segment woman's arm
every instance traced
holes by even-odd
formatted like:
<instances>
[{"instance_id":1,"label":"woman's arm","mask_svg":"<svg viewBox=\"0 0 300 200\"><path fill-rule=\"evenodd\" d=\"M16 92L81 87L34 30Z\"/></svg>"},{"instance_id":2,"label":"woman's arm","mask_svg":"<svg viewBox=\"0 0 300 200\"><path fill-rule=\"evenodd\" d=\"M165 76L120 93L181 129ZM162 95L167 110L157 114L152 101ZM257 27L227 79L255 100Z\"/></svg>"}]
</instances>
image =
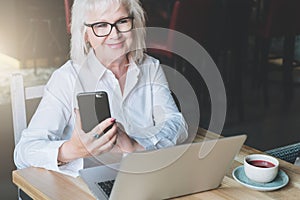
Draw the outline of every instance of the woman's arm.
<instances>
[{"instance_id":1,"label":"woman's arm","mask_svg":"<svg viewBox=\"0 0 300 200\"><path fill-rule=\"evenodd\" d=\"M14 153L14 160L17 167L22 168L32 166L45 168L51 170L60 171L57 164L58 151L60 146L71 137L75 119L73 100L72 95L75 79L71 72L70 62L68 62L63 66L54 72L46 85L43 97L38 107L29 124L28 128L23 131L19 143L16 145ZM77 173L76 169L82 168L83 165L82 160L77 160L69 164L71 171L66 170L68 174L76 175Z\"/></svg>"},{"instance_id":2,"label":"woman's arm","mask_svg":"<svg viewBox=\"0 0 300 200\"><path fill-rule=\"evenodd\" d=\"M151 72L152 78L151 82L152 110L153 126L142 128L136 131L136 133L130 134L134 139L146 149L154 149L161 148L169 146L173 146L179 144L183 142L187 139L188 135L187 129L187 125L181 112L179 112L174 100L169 89L167 81L164 73L160 65L158 63L157 66L151 66Z\"/></svg>"}]
</instances>

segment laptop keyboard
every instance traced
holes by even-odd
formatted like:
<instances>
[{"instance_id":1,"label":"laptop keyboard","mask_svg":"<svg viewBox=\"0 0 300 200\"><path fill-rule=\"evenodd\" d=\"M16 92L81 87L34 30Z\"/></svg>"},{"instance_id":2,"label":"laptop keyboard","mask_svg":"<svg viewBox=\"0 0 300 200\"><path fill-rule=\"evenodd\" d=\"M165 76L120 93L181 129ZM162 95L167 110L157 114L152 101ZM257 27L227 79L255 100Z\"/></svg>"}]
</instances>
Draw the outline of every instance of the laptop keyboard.
<instances>
[{"instance_id":1,"label":"laptop keyboard","mask_svg":"<svg viewBox=\"0 0 300 200\"><path fill-rule=\"evenodd\" d=\"M106 181L97 183L107 196L108 197L110 196L114 182L116 180L110 180Z\"/></svg>"}]
</instances>

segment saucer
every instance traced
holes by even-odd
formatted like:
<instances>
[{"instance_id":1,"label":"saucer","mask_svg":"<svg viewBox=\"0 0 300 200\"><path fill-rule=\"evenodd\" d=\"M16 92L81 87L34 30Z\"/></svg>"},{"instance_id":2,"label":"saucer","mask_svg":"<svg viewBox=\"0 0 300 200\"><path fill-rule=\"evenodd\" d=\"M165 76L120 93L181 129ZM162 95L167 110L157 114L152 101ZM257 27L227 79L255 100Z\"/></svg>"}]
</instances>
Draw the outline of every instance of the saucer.
<instances>
[{"instance_id":1,"label":"saucer","mask_svg":"<svg viewBox=\"0 0 300 200\"><path fill-rule=\"evenodd\" d=\"M289 182L289 178L287 174L282 170L281 169L278 171L278 175L276 177L272 182L266 183L260 183L252 181L246 176L244 170L244 166L240 166L236 168L235 168L232 174L235 180L241 184L251 189L257 190L260 191L270 191L279 189L285 186Z\"/></svg>"}]
</instances>

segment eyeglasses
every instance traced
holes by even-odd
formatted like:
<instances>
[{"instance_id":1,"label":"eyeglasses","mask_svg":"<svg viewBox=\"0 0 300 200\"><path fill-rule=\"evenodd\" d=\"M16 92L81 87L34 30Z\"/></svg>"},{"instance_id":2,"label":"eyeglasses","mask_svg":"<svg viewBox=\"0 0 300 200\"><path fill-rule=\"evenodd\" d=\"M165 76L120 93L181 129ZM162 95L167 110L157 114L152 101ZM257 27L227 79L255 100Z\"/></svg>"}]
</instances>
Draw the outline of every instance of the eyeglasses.
<instances>
[{"instance_id":1,"label":"eyeglasses","mask_svg":"<svg viewBox=\"0 0 300 200\"><path fill-rule=\"evenodd\" d=\"M84 23L85 26L91 27L94 33L97 37L103 37L109 35L111 32L113 27L115 27L117 31L123 33L128 32L133 29L133 20L134 18L130 16L131 17L128 17L120 19L114 23L113 24L106 22L98 22L91 24Z\"/></svg>"}]
</instances>

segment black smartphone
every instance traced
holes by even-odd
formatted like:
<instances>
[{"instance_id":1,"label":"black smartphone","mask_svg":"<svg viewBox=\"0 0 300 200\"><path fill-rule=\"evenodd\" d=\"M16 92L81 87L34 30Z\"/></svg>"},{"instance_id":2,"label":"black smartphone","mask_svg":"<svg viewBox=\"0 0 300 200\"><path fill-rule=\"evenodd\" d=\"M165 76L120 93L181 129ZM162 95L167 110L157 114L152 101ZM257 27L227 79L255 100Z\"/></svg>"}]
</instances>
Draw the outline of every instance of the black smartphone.
<instances>
[{"instance_id":1,"label":"black smartphone","mask_svg":"<svg viewBox=\"0 0 300 200\"><path fill-rule=\"evenodd\" d=\"M99 91L95 92L89 92L79 93L77 96L78 103L81 121L83 131L88 132L92 130L95 126L104 120L111 117L109 106L109 102L107 94L105 91ZM104 133L112 127L112 125L104 130Z\"/></svg>"}]
</instances>

